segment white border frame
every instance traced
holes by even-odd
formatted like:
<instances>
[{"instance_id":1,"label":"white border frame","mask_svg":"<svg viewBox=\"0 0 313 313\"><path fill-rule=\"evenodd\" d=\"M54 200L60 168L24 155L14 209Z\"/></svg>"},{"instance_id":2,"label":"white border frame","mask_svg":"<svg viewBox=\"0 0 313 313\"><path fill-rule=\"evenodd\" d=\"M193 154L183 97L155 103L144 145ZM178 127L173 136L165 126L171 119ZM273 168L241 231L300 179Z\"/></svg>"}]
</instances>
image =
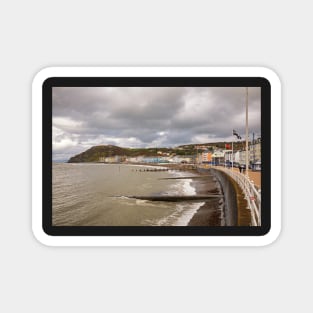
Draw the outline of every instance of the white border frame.
<instances>
[{"instance_id":1,"label":"white border frame","mask_svg":"<svg viewBox=\"0 0 313 313\"><path fill-rule=\"evenodd\" d=\"M263 67L49 67L38 72L33 81L32 88L32 229L35 236L41 243L50 246L263 246L271 243L278 238L281 228L281 85L277 74L271 70ZM42 230L42 84L48 77L141 77L149 77L236 77L264 77L271 83L271 163L272 167L271 180L271 230L263 236L49 236Z\"/></svg>"}]
</instances>

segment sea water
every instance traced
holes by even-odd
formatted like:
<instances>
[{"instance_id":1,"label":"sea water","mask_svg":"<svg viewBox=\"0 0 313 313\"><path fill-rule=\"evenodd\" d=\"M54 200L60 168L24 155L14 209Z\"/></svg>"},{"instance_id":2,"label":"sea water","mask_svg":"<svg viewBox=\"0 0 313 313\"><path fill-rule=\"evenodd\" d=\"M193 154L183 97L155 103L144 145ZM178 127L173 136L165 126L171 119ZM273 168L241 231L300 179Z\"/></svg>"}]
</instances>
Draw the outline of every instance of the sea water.
<instances>
[{"instance_id":1,"label":"sea water","mask_svg":"<svg viewBox=\"0 0 313 313\"><path fill-rule=\"evenodd\" d=\"M154 167L123 164L69 163L54 163L52 173L53 182L52 197L52 220L54 226L176 226L185 226L204 202L176 202L148 201L129 198L129 196L182 195L195 195L195 189L192 185L192 179L164 179L162 178L193 176L193 174L173 171L143 171Z\"/></svg>"}]
</instances>

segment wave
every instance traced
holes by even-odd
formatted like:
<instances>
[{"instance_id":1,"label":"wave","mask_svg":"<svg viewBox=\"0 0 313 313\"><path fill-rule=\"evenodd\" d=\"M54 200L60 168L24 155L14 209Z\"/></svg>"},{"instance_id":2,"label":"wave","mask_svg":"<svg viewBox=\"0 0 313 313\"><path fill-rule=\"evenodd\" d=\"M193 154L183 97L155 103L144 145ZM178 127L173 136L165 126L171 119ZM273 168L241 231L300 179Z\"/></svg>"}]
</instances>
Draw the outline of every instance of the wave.
<instances>
[{"instance_id":1,"label":"wave","mask_svg":"<svg viewBox=\"0 0 313 313\"><path fill-rule=\"evenodd\" d=\"M170 215L160 219L157 223L158 226L166 225L181 226L187 226L189 222L201 206L205 204L205 202L194 202L192 203L188 202L183 203L177 203L175 211ZM164 193L166 195L196 195L196 187L192 186L193 180L189 178L185 180L179 180L172 184L169 190ZM177 177L192 176L197 176L193 174L188 172L177 172L173 174Z\"/></svg>"}]
</instances>

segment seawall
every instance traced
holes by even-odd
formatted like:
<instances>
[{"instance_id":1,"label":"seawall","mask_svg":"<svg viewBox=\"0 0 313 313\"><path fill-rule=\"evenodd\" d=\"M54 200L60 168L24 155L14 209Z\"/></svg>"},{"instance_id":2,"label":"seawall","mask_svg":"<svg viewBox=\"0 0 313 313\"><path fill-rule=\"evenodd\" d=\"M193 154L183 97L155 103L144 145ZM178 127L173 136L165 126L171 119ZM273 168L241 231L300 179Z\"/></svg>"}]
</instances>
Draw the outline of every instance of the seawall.
<instances>
[{"instance_id":1,"label":"seawall","mask_svg":"<svg viewBox=\"0 0 313 313\"><path fill-rule=\"evenodd\" d=\"M237 195L235 183L227 174L223 172L213 168L210 169L211 172L216 178L219 182L221 186L224 197L224 210L225 226L237 226L238 224L238 208Z\"/></svg>"}]
</instances>

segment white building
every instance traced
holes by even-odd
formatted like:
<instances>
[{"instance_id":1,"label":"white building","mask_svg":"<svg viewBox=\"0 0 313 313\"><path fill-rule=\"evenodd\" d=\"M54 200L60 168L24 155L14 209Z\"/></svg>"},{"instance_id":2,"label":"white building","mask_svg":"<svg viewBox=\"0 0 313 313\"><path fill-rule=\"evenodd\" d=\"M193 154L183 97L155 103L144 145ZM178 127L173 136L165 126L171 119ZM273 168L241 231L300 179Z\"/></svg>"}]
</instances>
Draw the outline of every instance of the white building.
<instances>
[{"instance_id":1,"label":"white building","mask_svg":"<svg viewBox=\"0 0 313 313\"><path fill-rule=\"evenodd\" d=\"M138 156L136 157L128 157L127 160L128 162L133 163L140 163L142 162L144 157L142 156Z\"/></svg>"},{"instance_id":2,"label":"white building","mask_svg":"<svg viewBox=\"0 0 313 313\"><path fill-rule=\"evenodd\" d=\"M224 151L218 150L216 150L212 155L212 164L218 165L219 164L224 163L224 159L225 155Z\"/></svg>"},{"instance_id":3,"label":"white building","mask_svg":"<svg viewBox=\"0 0 313 313\"><path fill-rule=\"evenodd\" d=\"M232 150L224 150L224 158L225 162L233 162L233 155Z\"/></svg>"},{"instance_id":4,"label":"white building","mask_svg":"<svg viewBox=\"0 0 313 313\"><path fill-rule=\"evenodd\" d=\"M239 163L240 163L240 152L242 151L238 151L234 152L234 156L233 159L234 157L234 162Z\"/></svg>"},{"instance_id":5,"label":"white building","mask_svg":"<svg viewBox=\"0 0 313 313\"><path fill-rule=\"evenodd\" d=\"M171 159L173 162L174 163L192 163L193 159L193 157L189 156L175 156Z\"/></svg>"},{"instance_id":6,"label":"white building","mask_svg":"<svg viewBox=\"0 0 313 313\"><path fill-rule=\"evenodd\" d=\"M260 162L261 160L261 141L259 138L259 140L249 146L250 154L250 161L251 163Z\"/></svg>"}]
</instances>

